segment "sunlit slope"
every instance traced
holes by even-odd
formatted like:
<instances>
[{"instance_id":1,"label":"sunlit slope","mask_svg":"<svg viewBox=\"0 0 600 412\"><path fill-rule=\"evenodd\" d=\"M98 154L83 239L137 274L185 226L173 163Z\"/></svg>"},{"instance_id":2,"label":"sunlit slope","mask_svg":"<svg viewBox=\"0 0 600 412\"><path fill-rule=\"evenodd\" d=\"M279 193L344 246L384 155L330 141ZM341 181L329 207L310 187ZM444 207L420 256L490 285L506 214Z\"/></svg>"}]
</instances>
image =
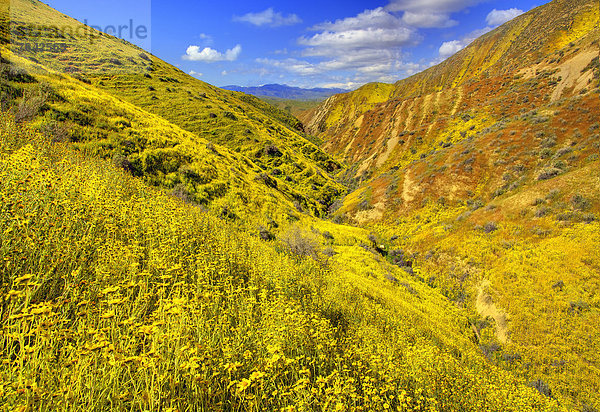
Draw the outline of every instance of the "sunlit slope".
<instances>
[{"instance_id":1,"label":"sunlit slope","mask_svg":"<svg viewBox=\"0 0 600 412\"><path fill-rule=\"evenodd\" d=\"M561 410L559 406L508 372L487 363L476 348L467 313L451 304L439 293L408 278L403 269L388 269L395 282L359 274L355 265L288 253L281 242L267 243L233 229L216 218L144 184L108 163L80 155L67 145L47 142L26 128L16 126L4 113L0 122L0 216L2 271L1 295L2 311L0 404L7 409L74 410L132 409L137 410L280 410L287 407L308 410L461 410L520 411ZM359 229L326 226L333 234L335 249L349 248L348 240L362 236ZM355 254L368 268L387 267L365 250Z\"/></svg>"},{"instance_id":2,"label":"sunlit slope","mask_svg":"<svg viewBox=\"0 0 600 412\"><path fill-rule=\"evenodd\" d=\"M600 15L598 3L591 0L574 1L556 0L524 14L477 39L469 46L444 62L423 72L391 85L383 84L370 84L353 92L334 96L313 111L302 116L303 122L312 133L320 133L336 141L351 134L355 128L360 128L361 120L360 116L373 108L375 104L394 98L400 100L422 97L441 91L445 92L473 81L516 74L520 69L539 66L551 54L564 48L563 53L573 53L570 43L579 41L593 32L597 34L598 20ZM557 61L552 61L549 66L558 67ZM597 53L598 45L593 50ZM566 60L560 55L562 62ZM437 115L445 115L443 111Z\"/></svg>"},{"instance_id":3,"label":"sunlit slope","mask_svg":"<svg viewBox=\"0 0 600 412\"><path fill-rule=\"evenodd\" d=\"M15 88L23 88L26 93L50 93L42 115L32 120L32 125L56 141L70 142L73 146L88 153L112 160L114 164L154 185L164 188L184 200L204 205L223 214L225 218L234 219L256 215L283 221L298 214L294 204L299 194L264 178L264 171L245 156L218 145L176 126L162 118L78 80L46 69L39 65L31 69L31 63L13 55L16 66L5 63L5 69L12 72L30 69L36 73L31 83L8 82Z\"/></svg>"},{"instance_id":4,"label":"sunlit slope","mask_svg":"<svg viewBox=\"0 0 600 412\"><path fill-rule=\"evenodd\" d=\"M480 348L493 363L537 383L543 393L576 410L597 410L600 406L599 390L600 374L600 337L595 326L600 320L598 292L600 197L600 127L598 2L552 2L526 14L480 38L462 52L438 66L396 84L388 100L340 115L342 104L356 104L368 89L333 97L313 113L313 123L307 123L323 138L326 150L344 157L351 167L345 176L359 187L339 202L335 219L352 221L373 229L390 245L413 257L422 281L442 291L448 298L489 318L481 330Z\"/></svg>"},{"instance_id":5,"label":"sunlit slope","mask_svg":"<svg viewBox=\"0 0 600 412\"><path fill-rule=\"evenodd\" d=\"M68 37L69 51L56 60L44 55L12 55L2 48L2 104L45 136L15 125L8 114L0 118L0 249L2 312L0 405L8 409L143 410L320 410L518 411L598 409L598 235L599 197L597 60L597 35L589 29L586 2L554 2L568 30L543 21L547 34L509 23L515 30L528 30L545 41L530 47L547 55L514 72L490 71L468 78L471 69L456 65L460 85L442 90L430 89L440 79L423 82L419 90L396 95L398 85L370 85L358 91L345 110L329 99L334 120L348 112L353 125L339 134L320 121L327 149L344 156L352 166L345 177L363 179L357 190L336 205L335 221L350 220L371 226L367 230L316 219L342 189L331 180L340 165L304 137L296 120L254 98L220 90L192 78L143 51L106 35L99 38L95 58L88 43ZM23 26L41 21L78 25L37 2L19 1ZM254 237L233 227L263 225ZM530 61L519 55L508 62Z\"/></svg>"},{"instance_id":6,"label":"sunlit slope","mask_svg":"<svg viewBox=\"0 0 600 412\"><path fill-rule=\"evenodd\" d=\"M367 100L370 95L377 100L380 93L370 92L376 84L349 94L336 96L321 105L314 114L315 122L339 111L350 118L331 120L331 128L321 128L325 149L342 157L351 165L345 177L364 182L363 187L348 197L344 206L359 222L381 218L384 210L389 216L418 208L422 200L431 196L459 202L475 197L490 198L527 183L535 183L544 170L556 175L566 168L578 168L596 149L598 100L597 96L600 68L598 61L598 4L591 2L566 2L554 1L514 20L475 41L467 48L442 64L396 84L395 91L413 89L423 79L456 79L458 75L453 70L464 63L466 56L484 56L496 62L485 71L466 71L468 80L405 92L360 112L344 111L344 103L337 104L335 99ZM490 148L496 156L501 148L508 150L504 160L488 161ZM491 59L489 50L505 49L502 59ZM511 33L518 29L525 37L517 42ZM510 167L522 167L528 172L526 176ZM364 214L360 209L378 209ZM488 144L490 139L497 140L496 146ZM479 62L472 67L482 68L483 63Z\"/></svg>"},{"instance_id":7,"label":"sunlit slope","mask_svg":"<svg viewBox=\"0 0 600 412\"><path fill-rule=\"evenodd\" d=\"M595 326L600 322L600 307L598 278L600 237L600 165L596 157L594 161L549 180L511 191L488 202L477 199L470 200L461 206L452 206L442 201L426 201L424 206L402 217L376 225L381 237L387 239L393 236L392 247L401 249L415 258L414 266L419 269L428 284L442 291L452 300L478 311L482 317L490 317L486 327L489 335L482 339L482 348L493 362L530 379L541 378L554 397L573 408L596 407L598 400L600 334Z\"/></svg>"},{"instance_id":8,"label":"sunlit slope","mask_svg":"<svg viewBox=\"0 0 600 412\"><path fill-rule=\"evenodd\" d=\"M162 118L202 139L245 156L256 170L261 172L263 183L280 192L297 204L295 208L316 215L322 214L343 189L332 177L342 166L305 137L298 120L252 96L222 90L195 79L131 44L97 32L85 31L82 25L39 2L16 0L11 3L11 39L27 39L28 30L35 30L40 42L66 44L66 50L59 54L43 51L34 51L13 46L14 54L26 59L25 64L33 77L44 74L48 70L57 70L63 77L57 76L49 83L60 97L63 81L75 78L90 90L99 90ZM49 102L50 110L44 110L44 120L66 122L80 139L103 148L105 156L119 154L112 139L115 134L127 135L131 130L119 134L110 128L114 125L101 124L100 118L109 117L129 128L127 118L117 119L102 113L102 107L92 106L84 99L72 94L61 105ZM168 176L173 170L162 170L161 183L172 188L179 183ZM205 204L205 200L201 195L196 197L196 187L190 187L188 191L193 199ZM176 161L176 168L191 166L187 161ZM68 35L82 32L91 34L86 36ZM135 157L128 160L135 165Z\"/></svg>"},{"instance_id":9,"label":"sunlit slope","mask_svg":"<svg viewBox=\"0 0 600 412\"><path fill-rule=\"evenodd\" d=\"M531 379L542 378L554 397L575 408L595 407L599 404L600 336L595 326L600 322L599 277L600 251L600 172L599 97L597 92L555 102L548 111L530 112L463 139L456 133L458 140L423 156L408 152L401 168L392 167L367 182L344 199L336 214L339 219L350 219L374 228L385 239L395 238L391 245L415 256L415 266L421 270L427 283L444 291L450 299L478 311L482 317L492 316L492 332L481 346L494 362ZM469 135L478 118L466 118L457 124Z\"/></svg>"}]
</instances>

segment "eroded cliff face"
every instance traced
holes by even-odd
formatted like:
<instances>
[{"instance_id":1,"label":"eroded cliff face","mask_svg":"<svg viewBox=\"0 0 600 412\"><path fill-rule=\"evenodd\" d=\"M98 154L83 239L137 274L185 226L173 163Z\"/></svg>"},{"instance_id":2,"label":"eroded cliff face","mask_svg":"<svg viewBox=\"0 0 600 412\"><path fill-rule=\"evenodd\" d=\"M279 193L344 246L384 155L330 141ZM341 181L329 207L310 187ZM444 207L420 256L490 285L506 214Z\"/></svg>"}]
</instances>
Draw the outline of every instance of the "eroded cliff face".
<instances>
[{"instance_id":1,"label":"eroded cliff face","mask_svg":"<svg viewBox=\"0 0 600 412\"><path fill-rule=\"evenodd\" d=\"M333 96L302 118L309 132L323 138L325 150L350 163L352 177L362 182L358 190L347 197L341 210L360 221L376 220L417 209L424 199L462 202L478 197L488 200L498 195L538 181L539 174L562 159L555 151L569 152L562 173L582 166L582 161L594 153L597 133L594 128L600 109L598 101L598 3L593 1L555 1L523 15L476 40L468 47L439 65L393 85L369 84L351 93Z\"/></svg>"}]
</instances>

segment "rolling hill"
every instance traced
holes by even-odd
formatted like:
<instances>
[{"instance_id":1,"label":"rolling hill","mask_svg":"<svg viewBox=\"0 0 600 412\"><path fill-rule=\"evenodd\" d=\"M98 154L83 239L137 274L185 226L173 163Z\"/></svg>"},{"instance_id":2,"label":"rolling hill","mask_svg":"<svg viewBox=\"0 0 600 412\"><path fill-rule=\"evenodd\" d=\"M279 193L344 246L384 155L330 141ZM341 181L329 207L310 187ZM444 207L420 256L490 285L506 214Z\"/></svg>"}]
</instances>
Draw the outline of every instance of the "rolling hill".
<instances>
[{"instance_id":1,"label":"rolling hill","mask_svg":"<svg viewBox=\"0 0 600 412\"><path fill-rule=\"evenodd\" d=\"M178 192L184 197L203 205L225 210L224 214L235 215L265 209L263 214L279 221L300 211L323 216L333 199L345 189L333 179L341 165L308 139L298 120L252 96L222 90L195 79L138 48L119 39L97 32L92 35L78 22L58 13L39 2L20 1L11 3L11 35L21 43L13 42L12 55L7 43L2 49L2 56L13 56L12 63L16 68L7 70L12 89L43 97L42 116L35 119L39 129L48 129L60 124L68 126L66 138L82 149L106 158L114 158L137 175L152 183ZM24 46L36 42L40 38L48 44L60 45L67 52L57 54L51 46L41 52ZM10 71L26 70L34 80L24 82Z\"/></svg>"},{"instance_id":2,"label":"rolling hill","mask_svg":"<svg viewBox=\"0 0 600 412\"><path fill-rule=\"evenodd\" d=\"M369 84L354 92L331 97L299 120L253 96L217 88L192 77L134 45L87 28L36 0L0 2L0 92L2 99L0 122L0 409L14 410L296 411L348 410L451 411L593 411L599 409L600 237L600 193L597 2L556 0L496 29L441 65L393 85ZM54 47L31 48L32 37Z\"/></svg>"}]
</instances>

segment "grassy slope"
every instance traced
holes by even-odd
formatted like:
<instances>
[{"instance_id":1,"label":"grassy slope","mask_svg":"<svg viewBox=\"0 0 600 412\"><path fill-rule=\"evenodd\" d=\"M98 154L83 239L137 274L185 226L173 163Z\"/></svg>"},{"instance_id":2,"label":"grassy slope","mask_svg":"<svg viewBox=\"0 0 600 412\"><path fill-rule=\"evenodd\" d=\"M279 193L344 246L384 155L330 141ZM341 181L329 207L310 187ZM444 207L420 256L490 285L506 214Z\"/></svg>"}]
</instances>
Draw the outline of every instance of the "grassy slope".
<instances>
[{"instance_id":1,"label":"grassy slope","mask_svg":"<svg viewBox=\"0 0 600 412\"><path fill-rule=\"evenodd\" d=\"M331 153L346 153L352 176L365 182L345 198L337 214L375 229L390 249L401 249L413 256L423 281L442 290L448 297L490 317L491 333L482 339L482 347L496 363L532 380L542 378L561 402L580 409L599 407L600 359L597 354L600 338L594 327L600 320L597 279L598 267L600 196L598 180L599 131L598 58L598 3L554 1L486 35L445 63L397 84L382 103L361 105L357 102L382 99L379 92L370 97L372 85L354 93L331 98L313 113L307 124L326 142L325 146ZM359 107L342 115L341 106Z\"/></svg>"},{"instance_id":2,"label":"grassy slope","mask_svg":"<svg viewBox=\"0 0 600 412\"><path fill-rule=\"evenodd\" d=\"M265 189L253 181L260 165L267 171L277 159L257 160L255 148L270 141L288 155L277 167L286 167L291 160L306 162L313 175L297 171L297 191L306 190L306 180L321 172L325 181L329 177L313 164L321 153L294 131L294 120L254 99L220 91L186 76L154 58L142 58L139 50L106 36L98 46L128 69L121 71L113 61L73 60L86 54L67 53L66 65L99 64L77 79L14 58L57 94L34 126L71 123L68 138L91 155L125 156L137 174L157 186L172 188L168 179L178 179L191 196L207 192L204 187L222 180L231 186L226 193L207 202L222 219L224 205L239 212L244 222L255 209L284 221L292 212L303 229L281 230L280 239L266 244L147 186L106 164L75 153L63 145L40 144L40 137L13 125L8 116L2 119L2 255L5 267L2 284L4 344L2 404L17 405L103 409L109 406L158 410L194 402L196 408L275 410L291 404L311 410L330 410L339 405L380 411L386 405L412 410L526 410L561 409L523 384L536 374L521 376L489 364L475 345L472 326L486 324L471 311L459 308L422 280L426 272L391 265L362 230L318 220L289 211L292 189ZM287 252L292 240L300 238L313 245L317 260L300 258ZM198 100L200 118L183 116L189 98ZM241 125L250 129L255 143L236 140ZM39 18L56 18L42 4L23 2L24 7L41 7ZM35 89L40 83L10 82L12 88ZM174 92L172 105L152 99L153 91L158 97ZM127 92L135 81L156 90ZM493 336L488 327L477 332L486 345ZM212 170L219 176L206 183L202 173ZM238 191L257 196L245 205ZM178 157L193 156L180 164ZM56 128L47 132L56 139ZM46 333L36 332L42 324Z\"/></svg>"},{"instance_id":3,"label":"grassy slope","mask_svg":"<svg viewBox=\"0 0 600 412\"><path fill-rule=\"evenodd\" d=\"M59 42L68 45L67 52L56 55L45 52L19 51L24 60L14 59L29 71L51 87L60 100L50 102L40 123L68 122L71 128L70 138L103 156L125 156L138 175L149 173L141 158L147 155L159 158L152 173L157 183L170 188L180 185L182 190L193 199L202 203L208 203L230 192L223 179L214 181L203 176L191 182L201 167L196 164L200 150L187 151L177 158L154 152L156 147L145 147L146 136L140 136L120 105L127 107L126 102L158 116L195 135L198 143L209 141L223 148L240 153L256 172L263 175L256 184L246 185L244 189L252 197L261 197L260 192L280 192L276 197L286 197L278 214L285 217L294 201L306 211L316 215L323 214L335 197L345 189L332 178L341 165L304 137L297 119L251 96L222 90L195 79L130 44L105 35L90 41L87 37L64 35L47 30L40 36L45 43ZM15 1L11 7L12 30L17 32L34 24L48 27L57 22L60 28L82 28L80 24L38 2ZM86 93L110 95L117 98L107 107L88 97ZM79 79L81 96L73 92L72 78ZM70 75L44 76L53 69ZM202 187L207 179L213 187ZM166 144L173 146L179 142L174 140ZM225 176L229 171L218 171ZM265 184L277 190L265 188ZM36 66L35 61L44 63Z\"/></svg>"},{"instance_id":4,"label":"grassy slope","mask_svg":"<svg viewBox=\"0 0 600 412\"><path fill-rule=\"evenodd\" d=\"M292 406L298 410L378 410L390 408L404 410L558 410L558 406L509 373L488 364L473 344L465 313L451 304L436 291L409 279L407 275L348 244L361 236L359 228L335 232L335 250L349 248L356 253L329 261L294 256L279 242L268 244L237 231L215 218L147 186L109 164L78 154L64 144L51 144L27 128L17 126L3 113L0 123L0 223L3 266L1 289L2 355L0 401L4 407L43 410L168 409L273 410ZM400 285L355 273L345 260L388 269Z\"/></svg>"},{"instance_id":5,"label":"grassy slope","mask_svg":"<svg viewBox=\"0 0 600 412\"><path fill-rule=\"evenodd\" d=\"M225 209L244 217L253 212L279 219L285 219L287 215L297 214L291 203L293 199L289 194L267 186L258 179L263 171L244 156L215 145L208 145L209 141L182 129L157 116L79 81L51 71L43 73L39 67L36 75L37 83L25 87L37 88L39 83L51 85L59 98L52 102L44 116L35 120L34 125L50 134L55 134L54 125L66 123L70 126L64 139L73 141L75 146L91 154L111 158L134 174L143 177L147 182L172 190L184 198L208 205L216 211ZM28 62L22 61L21 68L27 67ZM83 121L77 113L86 113ZM84 126L73 122L73 118L80 121ZM245 207L235 207L245 201Z\"/></svg>"}]
</instances>

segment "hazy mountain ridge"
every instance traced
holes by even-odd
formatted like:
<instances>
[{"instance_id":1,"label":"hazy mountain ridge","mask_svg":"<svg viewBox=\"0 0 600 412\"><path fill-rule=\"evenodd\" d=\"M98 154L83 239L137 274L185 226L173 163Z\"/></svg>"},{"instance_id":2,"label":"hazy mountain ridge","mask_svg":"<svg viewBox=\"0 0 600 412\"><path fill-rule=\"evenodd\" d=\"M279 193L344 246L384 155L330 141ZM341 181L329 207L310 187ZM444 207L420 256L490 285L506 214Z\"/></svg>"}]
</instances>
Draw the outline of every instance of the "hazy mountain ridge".
<instances>
[{"instance_id":1,"label":"hazy mountain ridge","mask_svg":"<svg viewBox=\"0 0 600 412\"><path fill-rule=\"evenodd\" d=\"M312 88L308 89L278 84L267 84L262 86L252 87L245 87L232 85L224 86L221 88L228 90L246 93L259 97L271 97L289 100L323 100L331 96L336 94L348 92L346 89L334 88Z\"/></svg>"}]
</instances>

